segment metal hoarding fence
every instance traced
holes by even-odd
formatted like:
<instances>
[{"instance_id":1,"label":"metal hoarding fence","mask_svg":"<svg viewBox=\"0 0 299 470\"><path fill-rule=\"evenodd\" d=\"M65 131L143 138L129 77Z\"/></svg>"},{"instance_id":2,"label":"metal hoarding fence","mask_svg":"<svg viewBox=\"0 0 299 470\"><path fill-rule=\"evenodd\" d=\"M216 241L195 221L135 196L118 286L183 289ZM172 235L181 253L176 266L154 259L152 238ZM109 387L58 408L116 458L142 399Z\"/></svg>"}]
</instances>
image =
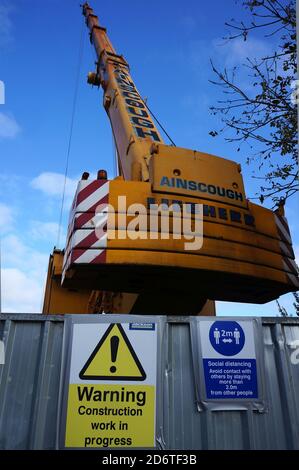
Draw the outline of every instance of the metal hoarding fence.
<instances>
[{"instance_id":1,"label":"metal hoarding fence","mask_svg":"<svg viewBox=\"0 0 299 470\"><path fill-rule=\"evenodd\" d=\"M299 318L268 318L256 319L245 317L236 319L244 331L249 328L246 322L253 323L255 347L248 348L247 362L256 363L258 374L249 378L246 393L252 393L253 400L210 400L212 393L223 393L225 386L215 382L216 375L205 375L203 361L217 357L217 351L210 357L211 347L203 344L205 336L202 332L212 320L207 317L176 317L156 316L155 320L157 325L156 427L155 434L156 449L299 449ZM22 314L1 314L0 319L0 342L2 351L0 363L0 449L55 449L58 444L58 433L61 427L62 409L59 402L67 375L67 361L66 352L69 347L68 324L87 320L87 316L53 316ZM101 315L92 317L94 322L104 324L121 323L134 348L138 351L139 330L151 321L154 317L118 315ZM226 336L230 339L229 328L233 319L218 317L214 321L227 321ZM224 355L231 356L230 341L226 342ZM236 342L242 342L242 335L234 327ZM213 327L214 342L218 342L217 329ZM84 370L93 372L89 361ZM133 325L132 331L122 323ZM142 376L147 369L136 371ZM116 362L113 370L123 365ZM111 341L118 335L112 332ZM107 374L106 368L100 373ZM238 372L231 368L228 372ZM245 359L236 355L240 361ZM107 352L103 346L103 355Z\"/></svg>"}]
</instances>

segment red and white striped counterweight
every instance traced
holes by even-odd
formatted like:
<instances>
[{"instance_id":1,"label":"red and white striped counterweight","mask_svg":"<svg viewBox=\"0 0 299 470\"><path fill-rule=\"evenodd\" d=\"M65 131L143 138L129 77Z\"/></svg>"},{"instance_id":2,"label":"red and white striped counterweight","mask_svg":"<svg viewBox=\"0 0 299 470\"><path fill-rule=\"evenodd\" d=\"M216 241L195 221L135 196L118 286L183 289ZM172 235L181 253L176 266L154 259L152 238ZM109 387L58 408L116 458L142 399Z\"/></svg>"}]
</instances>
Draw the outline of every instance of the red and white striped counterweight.
<instances>
[{"instance_id":1,"label":"red and white striped counterweight","mask_svg":"<svg viewBox=\"0 0 299 470\"><path fill-rule=\"evenodd\" d=\"M106 258L107 236L107 226L108 214L107 210L109 195L109 180L82 180L79 182L72 206L69 221L67 237L67 243L64 256L63 269L65 271L73 264L92 264L105 263Z\"/></svg>"}]
</instances>

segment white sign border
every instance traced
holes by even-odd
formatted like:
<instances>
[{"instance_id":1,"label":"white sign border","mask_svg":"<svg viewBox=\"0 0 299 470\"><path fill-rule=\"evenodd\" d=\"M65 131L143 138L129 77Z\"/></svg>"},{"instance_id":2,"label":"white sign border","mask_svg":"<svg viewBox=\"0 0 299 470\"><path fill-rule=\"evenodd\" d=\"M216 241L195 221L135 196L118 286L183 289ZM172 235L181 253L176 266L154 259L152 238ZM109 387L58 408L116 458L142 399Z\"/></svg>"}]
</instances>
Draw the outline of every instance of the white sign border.
<instances>
[{"instance_id":1,"label":"white sign border","mask_svg":"<svg viewBox=\"0 0 299 470\"><path fill-rule=\"evenodd\" d=\"M160 315L154 316L120 315L113 314L109 315L107 314L102 317L96 316L76 315L65 315L65 323L63 336L62 353L62 362L60 378L60 387L58 400L57 417L56 450L76 450L99 451L109 451L111 448L103 448L65 447L68 398L69 391L71 358L73 334L74 325L83 323L98 324L103 324L108 328L111 323L154 323L157 337L156 346L156 358L161 357L161 340L160 336L164 334L164 325L166 322L165 317ZM119 450L142 449L147 450L154 450L159 448L161 423L160 411L161 405L159 397L162 392L158 378L161 373L160 367L157 360L156 373L155 402L155 440L156 446L148 448L132 447L118 447ZM144 383L139 381L139 384Z\"/></svg>"},{"instance_id":2,"label":"white sign border","mask_svg":"<svg viewBox=\"0 0 299 470\"><path fill-rule=\"evenodd\" d=\"M247 410L255 410L259 412L267 412L267 404L265 401L265 384L264 380L265 374L265 363L263 343L262 320L258 317L214 317L214 319L210 317L195 317L190 320L191 336L191 343L193 362L195 380L197 409L201 411L205 410L218 411ZM247 321L251 321L253 326L255 347L257 375L258 398L214 398L216 399L207 398L205 378L203 363L203 359L200 328L201 328L200 322L207 322L225 321L234 321L238 322ZM216 358L225 358L220 355Z\"/></svg>"}]
</instances>

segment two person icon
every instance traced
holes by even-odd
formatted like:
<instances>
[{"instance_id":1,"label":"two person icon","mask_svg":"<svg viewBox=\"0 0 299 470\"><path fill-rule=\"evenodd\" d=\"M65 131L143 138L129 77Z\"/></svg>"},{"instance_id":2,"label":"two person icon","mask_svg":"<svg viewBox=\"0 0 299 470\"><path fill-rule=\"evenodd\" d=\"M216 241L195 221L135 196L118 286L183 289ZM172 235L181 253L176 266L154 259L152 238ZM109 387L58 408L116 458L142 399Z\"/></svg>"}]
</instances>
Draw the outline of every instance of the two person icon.
<instances>
[{"instance_id":1,"label":"two person icon","mask_svg":"<svg viewBox=\"0 0 299 470\"><path fill-rule=\"evenodd\" d=\"M245 334L242 327L238 322L225 320L226 321L218 320L213 322L209 330L209 339L211 347L218 353L226 357L230 357L239 354L244 347L245 343Z\"/></svg>"},{"instance_id":2,"label":"two person icon","mask_svg":"<svg viewBox=\"0 0 299 470\"><path fill-rule=\"evenodd\" d=\"M235 327L233 334L235 341L235 342L238 346L240 343L240 331L236 328ZM213 335L215 340L215 343L218 344L220 343L220 336L221 336L220 332L218 328L215 328Z\"/></svg>"}]
</instances>

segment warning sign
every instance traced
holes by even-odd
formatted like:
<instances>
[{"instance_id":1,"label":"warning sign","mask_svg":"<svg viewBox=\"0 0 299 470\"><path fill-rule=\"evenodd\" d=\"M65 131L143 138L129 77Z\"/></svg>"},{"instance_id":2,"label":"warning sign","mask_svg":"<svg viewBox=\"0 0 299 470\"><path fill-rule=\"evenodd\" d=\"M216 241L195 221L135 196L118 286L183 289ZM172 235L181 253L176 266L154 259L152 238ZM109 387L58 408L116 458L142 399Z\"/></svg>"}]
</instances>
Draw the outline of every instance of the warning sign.
<instances>
[{"instance_id":1,"label":"warning sign","mask_svg":"<svg viewBox=\"0 0 299 470\"><path fill-rule=\"evenodd\" d=\"M118 448L155 447L156 373L157 341L157 323L149 323L149 328L131 329L131 323L93 323L74 323L72 336L65 433L65 448Z\"/></svg>"},{"instance_id":2,"label":"warning sign","mask_svg":"<svg viewBox=\"0 0 299 470\"><path fill-rule=\"evenodd\" d=\"M80 379L113 380L136 380L145 381L146 375L138 358L130 342L127 337L121 324L111 324L84 366L79 375Z\"/></svg>"}]
</instances>

